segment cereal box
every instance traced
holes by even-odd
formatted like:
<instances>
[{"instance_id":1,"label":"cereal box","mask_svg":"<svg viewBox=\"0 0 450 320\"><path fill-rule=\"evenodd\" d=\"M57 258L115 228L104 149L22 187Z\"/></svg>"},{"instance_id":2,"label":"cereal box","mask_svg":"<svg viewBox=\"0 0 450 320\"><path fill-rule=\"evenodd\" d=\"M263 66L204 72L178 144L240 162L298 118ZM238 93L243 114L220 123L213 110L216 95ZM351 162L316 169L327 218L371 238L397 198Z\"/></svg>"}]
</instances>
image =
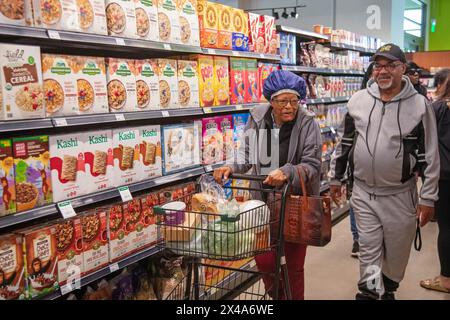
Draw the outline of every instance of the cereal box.
<instances>
[{"instance_id":1,"label":"cereal box","mask_svg":"<svg viewBox=\"0 0 450 320\"><path fill-rule=\"evenodd\" d=\"M114 186L114 170L113 147L112 130L101 130L103 131L87 132L84 135L84 149L83 147L86 177L86 193L92 193L99 192Z\"/></svg>"},{"instance_id":2,"label":"cereal box","mask_svg":"<svg viewBox=\"0 0 450 320\"><path fill-rule=\"evenodd\" d=\"M68 134L66 135L54 135L50 136L50 144L51 166L52 175L53 197L54 201L57 202L66 200L86 194L88 181L86 179L84 152L84 141L85 139L84 134Z\"/></svg>"},{"instance_id":3,"label":"cereal box","mask_svg":"<svg viewBox=\"0 0 450 320\"><path fill-rule=\"evenodd\" d=\"M111 112L127 112L138 111L137 104L136 89L135 60L118 59L114 58L109 58L106 60L107 64L107 81L108 103Z\"/></svg>"},{"instance_id":4,"label":"cereal box","mask_svg":"<svg viewBox=\"0 0 450 320\"><path fill-rule=\"evenodd\" d=\"M0 199L0 217L11 214L16 212L16 199L15 184L14 163L12 145L12 141L9 139L1 139L0 142L0 194L2 195Z\"/></svg>"},{"instance_id":5,"label":"cereal box","mask_svg":"<svg viewBox=\"0 0 450 320\"><path fill-rule=\"evenodd\" d=\"M212 56L200 55L198 57L199 83L199 89L200 107L210 107L214 105L215 96L214 95L214 60Z\"/></svg>"},{"instance_id":6,"label":"cereal box","mask_svg":"<svg viewBox=\"0 0 450 320\"><path fill-rule=\"evenodd\" d=\"M127 38L137 38L136 25L136 20L135 5L134 0L105 0L106 8L106 18L107 24L108 34L112 36L119 36Z\"/></svg>"},{"instance_id":7,"label":"cereal box","mask_svg":"<svg viewBox=\"0 0 450 320\"><path fill-rule=\"evenodd\" d=\"M19 235L12 234L8 235L0 236L0 300L21 300L25 299L24 255L23 254L23 238Z\"/></svg>"},{"instance_id":8,"label":"cereal box","mask_svg":"<svg viewBox=\"0 0 450 320\"><path fill-rule=\"evenodd\" d=\"M246 74L245 79L245 99L244 97L246 103L252 103L259 102L259 92L258 69L258 65L256 59L245 59L245 69Z\"/></svg>"},{"instance_id":9,"label":"cereal box","mask_svg":"<svg viewBox=\"0 0 450 320\"><path fill-rule=\"evenodd\" d=\"M78 105L73 111L74 114L82 114L107 113L109 112L107 91L106 78L106 67L104 58L96 57L86 57L81 56L73 58L76 60L76 72L77 94Z\"/></svg>"},{"instance_id":10,"label":"cereal box","mask_svg":"<svg viewBox=\"0 0 450 320\"><path fill-rule=\"evenodd\" d=\"M49 139L48 136L33 136L13 139L13 150L16 192L16 206L17 212L28 210L47 204L52 203L53 199L52 192L52 186L50 166Z\"/></svg>"},{"instance_id":11,"label":"cereal box","mask_svg":"<svg viewBox=\"0 0 450 320\"><path fill-rule=\"evenodd\" d=\"M263 16L249 12L248 14L249 24L249 51L260 53L264 53L265 47L265 33L264 16Z\"/></svg>"},{"instance_id":12,"label":"cereal box","mask_svg":"<svg viewBox=\"0 0 450 320\"><path fill-rule=\"evenodd\" d=\"M116 204L106 209L108 213L108 222L109 256L110 262L115 262L119 260L131 252L131 245L130 240L128 236L129 230L128 232L129 224L128 226L129 217L129 213L125 214L122 204Z\"/></svg>"},{"instance_id":13,"label":"cereal box","mask_svg":"<svg viewBox=\"0 0 450 320\"><path fill-rule=\"evenodd\" d=\"M275 22L275 18L270 16L265 15L267 16L264 16L265 30L265 53L272 54L277 54L278 45L278 41Z\"/></svg>"},{"instance_id":14,"label":"cereal box","mask_svg":"<svg viewBox=\"0 0 450 320\"><path fill-rule=\"evenodd\" d=\"M159 33L159 37L161 42L168 43L181 43L180 34L180 22L178 13L177 8L177 0L158 0L158 13Z\"/></svg>"},{"instance_id":15,"label":"cereal box","mask_svg":"<svg viewBox=\"0 0 450 320\"><path fill-rule=\"evenodd\" d=\"M234 8L232 10L232 49L238 51L248 51L248 16L243 10Z\"/></svg>"},{"instance_id":16,"label":"cereal box","mask_svg":"<svg viewBox=\"0 0 450 320\"><path fill-rule=\"evenodd\" d=\"M63 116L77 114L78 107L77 94L77 80L75 76L76 68L76 61L73 57L65 55L58 55L42 54L42 68L44 84L44 94L46 109L46 113L48 117Z\"/></svg>"},{"instance_id":17,"label":"cereal box","mask_svg":"<svg viewBox=\"0 0 450 320\"><path fill-rule=\"evenodd\" d=\"M179 99L178 91L177 68L177 60L165 59L158 59L158 71L159 81L160 103L161 108L166 109L172 109L180 107L178 101Z\"/></svg>"},{"instance_id":18,"label":"cereal box","mask_svg":"<svg viewBox=\"0 0 450 320\"><path fill-rule=\"evenodd\" d=\"M81 216L82 229L83 235L83 258L84 270L86 274L90 273L107 265L109 261L108 228L107 212L102 207L93 211L89 212Z\"/></svg>"},{"instance_id":19,"label":"cereal box","mask_svg":"<svg viewBox=\"0 0 450 320\"><path fill-rule=\"evenodd\" d=\"M0 0L0 23L17 25L26 26L32 26L33 24L31 10L32 12L31 4L30 0Z\"/></svg>"},{"instance_id":20,"label":"cereal box","mask_svg":"<svg viewBox=\"0 0 450 320\"><path fill-rule=\"evenodd\" d=\"M215 101L214 105L220 106L224 105L228 105L230 101L229 76L229 58L227 57L214 56L214 93Z\"/></svg>"},{"instance_id":21,"label":"cereal box","mask_svg":"<svg viewBox=\"0 0 450 320\"><path fill-rule=\"evenodd\" d=\"M262 62L258 62L258 70L259 90L259 94L258 94L260 103L261 102L267 102L267 101L263 95L264 82L272 72L278 69L278 65L274 64L266 63Z\"/></svg>"},{"instance_id":22,"label":"cereal box","mask_svg":"<svg viewBox=\"0 0 450 320\"><path fill-rule=\"evenodd\" d=\"M141 223L143 216L141 208L141 203L140 199L133 199L133 200L123 204L123 210L126 223L127 234L127 238L130 246L129 248L129 252L135 251L143 247L144 243L142 243L145 237L143 233L143 224Z\"/></svg>"},{"instance_id":23,"label":"cereal box","mask_svg":"<svg viewBox=\"0 0 450 320\"><path fill-rule=\"evenodd\" d=\"M159 93L159 88L158 65L156 59L149 59L147 60L135 60L136 74L137 105L140 111L141 110L159 109L160 98Z\"/></svg>"},{"instance_id":24,"label":"cereal box","mask_svg":"<svg viewBox=\"0 0 450 320\"><path fill-rule=\"evenodd\" d=\"M199 22L197 12L197 0L176 0L180 3L178 7L179 13L180 39L181 43L186 45L190 45L200 47L200 39Z\"/></svg>"},{"instance_id":25,"label":"cereal box","mask_svg":"<svg viewBox=\"0 0 450 320\"><path fill-rule=\"evenodd\" d=\"M81 31L77 5L77 0L33 0L34 25L37 27L60 30L77 31Z\"/></svg>"},{"instance_id":26,"label":"cereal box","mask_svg":"<svg viewBox=\"0 0 450 320\"><path fill-rule=\"evenodd\" d=\"M105 0L76 0L78 10L79 24L81 31L87 33L91 33L105 35L108 33L106 20L105 9Z\"/></svg>"},{"instance_id":27,"label":"cereal box","mask_svg":"<svg viewBox=\"0 0 450 320\"><path fill-rule=\"evenodd\" d=\"M280 50L281 62L282 64L291 65L295 65L296 63L296 36L294 35L289 34L285 33L280 33Z\"/></svg>"},{"instance_id":28,"label":"cereal box","mask_svg":"<svg viewBox=\"0 0 450 320\"><path fill-rule=\"evenodd\" d=\"M198 63L195 61L188 61L178 60L178 85L179 103L180 107L184 108L195 107L199 107L199 91L198 68Z\"/></svg>"},{"instance_id":29,"label":"cereal box","mask_svg":"<svg viewBox=\"0 0 450 320\"><path fill-rule=\"evenodd\" d=\"M203 164L209 165L222 162L224 157L223 150L224 152L223 140L223 136L221 130L220 125L216 118L206 118L202 120L202 134L203 148L202 146Z\"/></svg>"},{"instance_id":30,"label":"cereal box","mask_svg":"<svg viewBox=\"0 0 450 320\"><path fill-rule=\"evenodd\" d=\"M7 44L0 45L0 65L1 69L0 76L1 91L0 98L0 120L12 120L32 118L41 118L45 117L42 81L40 48L31 46Z\"/></svg>"},{"instance_id":31,"label":"cereal box","mask_svg":"<svg viewBox=\"0 0 450 320\"><path fill-rule=\"evenodd\" d=\"M140 139L139 130L132 128L113 129L113 146L114 168L114 183L116 187L130 184L142 180L143 177L139 174L139 163Z\"/></svg>"},{"instance_id":32,"label":"cereal box","mask_svg":"<svg viewBox=\"0 0 450 320\"><path fill-rule=\"evenodd\" d=\"M218 41L218 48L222 49L231 50L232 48L232 29L231 16L232 8L228 6L217 4L219 15L219 19L218 28L219 32Z\"/></svg>"},{"instance_id":33,"label":"cereal box","mask_svg":"<svg viewBox=\"0 0 450 320\"><path fill-rule=\"evenodd\" d=\"M140 142L139 147L140 151L139 153L140 175L143 181L144 180L160 176L162 175L162 170L161 166L162 162L161 137L161 130L159 125L154 126L145 126L136 128L139 132L139 136Z\"/></svg>"},{"instance_id":34,"label":"cereal box","mask_svg":"<svg viewBox=\"0 0 450 320\"><path fill-rule=\"evenodd\" d=\"M46 225L20 231L18 232L23 237L25 261L25 274L27 285L27 290L26 295L28 299L33 299L42 297L59 289L58 281L57 254L56 227L53 225Z\"/></svg>"},{"instance_id":35,"label":"cereal box","mask_svg":"<svg viewBox=\"0 0 450 320\"><path fill-rule=\"evenodd\" d=\"M248 121L249 116L248 112L244 114L237 114L233 115L233 137L235 149L235 153L236 157L238 154L238 150L242 147L241 143L244 142L242 138L244 134L246 125ZM240 160L241 161L245 159L236 159L239 161Z\"/></svg>"},{"instance_id":36,"label":"cereal box","mask_svg":"<svg viewBox=\"0 0 450 320\"><path fill-rule=\"evenodd\" d=\"M141 214L141 219L136 228L137 232L136 233L134 250L140 250L148 246L152 245L158 241L158 236L156 222L156 217L152 208L160 203L156 193L151 193L140 198L141 208L142 216Z\"/></svg>"},{"instance_id":37,"label":"cereal box","mask_svg":"<svg viewBox=\"0 0 450 320\"><path fill-rule=\"evenodd\" d=\"M234 158L234 153L233 130L233 119L231 114L226 116L220 116L215 118L218 124L223 137L223 159L221 160L228 162L232 162Z\"/></svg>"},{"instance_id":38,"label":"cereal box","mask_svg":"<svg viewBox=\"0 0 450 320\"><path fill-rule=\"evenodd\" d=\"M159 41L159 30L158 19L157 0L134 0L135 2L136 22L138 40L139 39L154 41Z\"/></svg>"},{"instance_id":39,"label":"cereal box","mask_svg":"<svg viewBox=\"0 0 450 320\"><path fill-rule=\"evenodd\" d=\"M84 271L83 260L83 239L81 218L77 217L72 219L58 220L55 225L56 231L56 245L58 260L58 276L59 284L62 285L69 281L80 279Z\"/></svg>"},{"instance_id":40,"label":"cereal box","mask_svg":"<svg viewBox=\"0 0 450 320\"><path fill-rule=\"evenodd\" d=\"M206 48L218 48L218 25L219 21L218 14L218 9L217 4L207 1L201 0L197 0L197 8L199 21L200 33L200 37L201 47Z\"/></svg>"},{"instance_id":41,"label":"cereal box","mask_svg":"<svg viewBox=\"0 0 450 320\"><path fill-rule=\"evenodd\" d=\"M245 98L246 68L246 59L230 57L230 86L231 94L230 96L231 100L231 104L240 104L245 102Z\"/></svg>"}]
</instances>

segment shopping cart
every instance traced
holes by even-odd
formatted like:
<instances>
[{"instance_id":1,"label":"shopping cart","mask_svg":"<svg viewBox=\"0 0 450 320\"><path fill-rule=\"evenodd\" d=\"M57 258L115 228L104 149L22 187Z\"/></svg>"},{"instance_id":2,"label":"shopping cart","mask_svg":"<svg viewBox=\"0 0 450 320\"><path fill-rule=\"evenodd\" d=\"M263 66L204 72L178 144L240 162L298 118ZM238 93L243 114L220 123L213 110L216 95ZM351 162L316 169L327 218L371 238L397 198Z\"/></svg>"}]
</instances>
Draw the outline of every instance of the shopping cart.
<instances>
[{"instance_id":1,"label":"shopping cart","mask_svg":"<svg viewBox=\"0 0 450 320\"><path fill-rule=\"evenodd\" d=\"M238 215L230 215L221 213L214 203L206 201L198 206L193 204L199 194L190 194L176 200L185 204L184 210L169 209L160 206L153 208L158 217L158 231L164 240L159 246L189 260L188 270L184 278L167 298L174 300L191 300L244 299L248 300L279 299L281 290L287 300L291 295L285 258L283 233L286 196L289 185L285 185L282 189L269 188L261 184L265 178L260 176L234 174L231 179L251 181L259 187L247 187L223 186L228 193L238 192L251 194L253 199L260 199L247 209L244 202ZM267 253L274 258L274 265L270 273L257 270L253 257ZM246 258L247 266L234 267L232 263ZM271 278L269 287L263 285L261 279L265 280ZM208 274L216 274L213 277L204 276Z\"/></svg>"}]
</instances>

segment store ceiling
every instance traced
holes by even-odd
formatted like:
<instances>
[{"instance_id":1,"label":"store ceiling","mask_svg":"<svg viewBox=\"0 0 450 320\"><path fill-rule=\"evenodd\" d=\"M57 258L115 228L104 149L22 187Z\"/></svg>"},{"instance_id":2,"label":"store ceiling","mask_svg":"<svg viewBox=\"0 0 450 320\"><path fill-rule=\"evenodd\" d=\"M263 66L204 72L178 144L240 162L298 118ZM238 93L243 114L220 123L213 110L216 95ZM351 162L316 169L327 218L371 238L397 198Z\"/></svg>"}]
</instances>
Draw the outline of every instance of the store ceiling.
<instances>
[{"instance_id":1,"label":"store ceiling","mask_svg":"<svg viewBox=\"0 0 450 320\"><path fill-rule=\"evenodd\" d=\"M423 4L421 1L417 0L405 0L405 10L418 9L422 8Z\"/></svg>"}]
</instances>

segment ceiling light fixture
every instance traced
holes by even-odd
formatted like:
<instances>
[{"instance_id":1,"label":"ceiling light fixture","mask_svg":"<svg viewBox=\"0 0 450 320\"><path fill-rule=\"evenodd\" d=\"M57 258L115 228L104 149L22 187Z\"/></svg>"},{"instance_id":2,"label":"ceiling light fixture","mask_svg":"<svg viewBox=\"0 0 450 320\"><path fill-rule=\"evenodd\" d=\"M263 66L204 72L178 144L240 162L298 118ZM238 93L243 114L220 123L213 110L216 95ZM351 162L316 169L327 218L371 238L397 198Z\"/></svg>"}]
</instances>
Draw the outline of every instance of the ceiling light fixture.
<instances>
[{"instance_id":1,"label":"ceiling light fixture","mask_svg":"<svg viewBox=\"0 0 450 320\"><path fill-rule=\"evenodd\" d=\"M297 19L298 19L299 15L297 11L297 8L294 8L294 11L291 12L291 17Z\"/></svg>"},{"instance_id":2,"label":"ceiling light fixture","mask_svg":"<svg viewBox=\"0 0 450 320\"><path fill-rule=\"evenodd\" d=\"M282 17L285 19L289 18L289 13L288 15L287 10L285 7L284 10L282 14Z\"/></svg>"},{"instance_id":3,"label":"ceiling light fixture","mask_svg":"<svg viewBox=\"0 0 450 320\"><path fill-rule=\"evenodd\" d=\"M279 18L279 13L274 10L276 9L273 9L272 11L272 15L277 21Z\"/></svg>"}]
</instances>

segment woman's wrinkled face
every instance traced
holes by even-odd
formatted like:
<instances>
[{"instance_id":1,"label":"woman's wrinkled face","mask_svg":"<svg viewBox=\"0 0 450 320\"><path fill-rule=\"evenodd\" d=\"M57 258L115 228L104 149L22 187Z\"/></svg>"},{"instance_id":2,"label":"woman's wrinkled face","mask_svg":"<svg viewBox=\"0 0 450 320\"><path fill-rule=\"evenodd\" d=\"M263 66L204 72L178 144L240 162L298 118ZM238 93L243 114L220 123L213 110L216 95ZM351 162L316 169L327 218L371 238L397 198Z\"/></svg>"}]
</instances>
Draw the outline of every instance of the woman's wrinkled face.
<instances>
[{"instance_id":1,"label":"woman's wrinkled face","mask_svg":"<svg viewBox=\"0 0 450 320\"><path fill-rule=\"evenodd\" d=\"M276 122L286 123L292 121L296 118L298 109L299 108L300 100L298 96L294 94L290 93L286 93L278 95L271 100L271 104L273 108L273 111Z\"/></svg>"}]
</instances>

